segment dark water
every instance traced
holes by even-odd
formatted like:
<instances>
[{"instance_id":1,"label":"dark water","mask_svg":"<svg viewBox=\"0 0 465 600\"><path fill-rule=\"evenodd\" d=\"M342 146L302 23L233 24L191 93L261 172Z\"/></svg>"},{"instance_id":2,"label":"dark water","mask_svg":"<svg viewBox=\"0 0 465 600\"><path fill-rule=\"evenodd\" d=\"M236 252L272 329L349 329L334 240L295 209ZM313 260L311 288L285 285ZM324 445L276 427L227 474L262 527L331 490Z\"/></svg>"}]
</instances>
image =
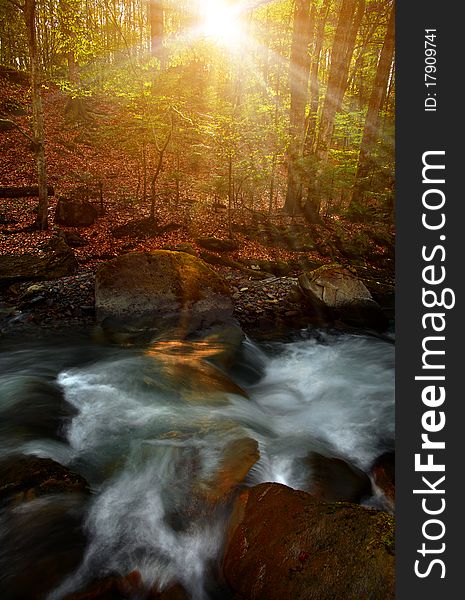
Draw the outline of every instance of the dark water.
<instances>
[{"instance_id":1,"label":"dark water","mask_svg":"<svg viewBox=\"0 0 465 600\"><path fill-rule=\"evenodd\" d=\"M120 348L95 343L84 333L4 340L0 356L0 445L3 456L17 452L51 458L85 476L92 488L92 496L62 495L48 496L3 509L0 521L0 598L31 598L25 574L37 582L35 589L45 597L40 580L53 581L55 589L47 598L56 599L85 586L86 582L109 573L127 574L137 568L146 585L168 586L176 580L186 587L194 600L214 597L212 580L221 555L228 514L228 504L211 502L226 447L240 448L244 439L257 441L260 457L245 479L246 486L271 480L302 489L311 489L311 472L306 458L312 452L343 458L364 471L394 439L394 348L390 342L365 336L320 334L289 342L259 346L247 339L238 345L236 331L192 342L162 339L143 347ZM51 564L60 566L54 577L45 577ZM375 505L379 499L368 500Z\"/></svg>"}]
</instances>

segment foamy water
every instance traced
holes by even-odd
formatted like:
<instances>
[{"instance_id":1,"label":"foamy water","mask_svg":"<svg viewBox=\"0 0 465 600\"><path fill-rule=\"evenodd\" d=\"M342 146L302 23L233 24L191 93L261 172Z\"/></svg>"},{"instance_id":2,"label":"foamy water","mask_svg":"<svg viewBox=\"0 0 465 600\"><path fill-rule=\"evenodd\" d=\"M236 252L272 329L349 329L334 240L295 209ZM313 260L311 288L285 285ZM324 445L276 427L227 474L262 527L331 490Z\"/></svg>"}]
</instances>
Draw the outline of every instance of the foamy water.
<instances>
[{"instance_id":1,"label":"foamy water","mask_svg":"<svg viewBox=\"0 0 465 600\"><path fill-rule=\"evenodd\" d=\"M5 449L14 447L26 452L50 457L85 475L96 493L86 509L85 526L89 542L82 564L49 598L53 600L81 587L97 574L118 573L124 575L137 568L147 585L167 586L175 580L183 584L195 600L209 599L208 580L221 554L228 506L211 507L200 492L203 484L215 478L226 443L250 437L258 443L260 458L246 478L247 486L270 480L307 490L311 473L305 459L312 451L345 459L365 471L394 436L394 350L392 344L370 337L320 335L316 338L260 347L247 340L227 364L217 360L218 351L204 343L155 342L148 350L110 350L84 360L80 352L78 366L64 365L53 373L53 357L43 352L35 362L28 359L26 347L15 363L10 356L4 381L7 391L1 402L6 416L22 398L21 387L34 376L63 391L67 413L60 440L46 435L13 431L11 427L0 429L0 442ZM43 409L62 411L57 398L52 402L44 390Z\"/></svg>"}]
</instances>

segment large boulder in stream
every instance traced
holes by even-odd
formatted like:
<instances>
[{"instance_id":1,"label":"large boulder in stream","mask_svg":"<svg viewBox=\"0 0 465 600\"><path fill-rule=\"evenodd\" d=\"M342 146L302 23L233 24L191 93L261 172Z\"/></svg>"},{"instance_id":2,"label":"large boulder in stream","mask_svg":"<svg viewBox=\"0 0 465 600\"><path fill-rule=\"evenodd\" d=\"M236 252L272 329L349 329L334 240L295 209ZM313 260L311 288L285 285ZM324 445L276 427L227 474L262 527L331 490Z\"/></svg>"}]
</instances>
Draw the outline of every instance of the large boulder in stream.
<instances>
[{"instance_id":1,"label":"large boulder in stream","mask_svg":"<svg viewBox=\"0 0 465 600\"><path fill-rule=\"evenodd\" d=\"M40 248L35 254L16 254L0 256L0 283L12 283L16 281L35 280L50 280L59 278L74 274L77 269L78 263L72 250L61 237L54 237Z\"/></svg>"},{"instance_id":2,"label":"large boulder in stream","mask_svg":"<svg viewBox=\"0 0 465 600\"><path fill-rule=\"evenodd\" d=\"M369 291L362 281L353 275L347 270L337 265L328 265L303 274L299 277L299 285L311 312L321 313L322 304L331 310L335 317L352 326L370 328L381 331L387 328L388 320L377 303L373 299Z\"/></svg>"},{"instance_id":3,"label":"large boulder in stream","mask_svg":"<svg viewBox=\"0 0 465 600\"><path fill-rule=\"evenodd\" d=\"M221 278L200 260L186 253L161 250L151 252L131 253L116 258L104 264L97 272L95 294L97 320L111 322L116 329L120 325L131 323L142 329L162 329L167 326L174 327L179 331L189 333L206 328L216 323L228 322L232 317L233 307L228 288Z\"/></svg>"},{"instance_id":4,"label":"large boulder in stream","mask_svg":"<svg viewBox=\"0 0 465 600\"><path fill-rule=\"evenodd\" d=\"M387 513L347 503L324 503L309 494L274 483L265 483L244 491L235 502L223 563L224 576L233 590L246 600L281 600L285 598L296 600L392 600L395 595L394 518Z\"/></svg>"}]
</instances>

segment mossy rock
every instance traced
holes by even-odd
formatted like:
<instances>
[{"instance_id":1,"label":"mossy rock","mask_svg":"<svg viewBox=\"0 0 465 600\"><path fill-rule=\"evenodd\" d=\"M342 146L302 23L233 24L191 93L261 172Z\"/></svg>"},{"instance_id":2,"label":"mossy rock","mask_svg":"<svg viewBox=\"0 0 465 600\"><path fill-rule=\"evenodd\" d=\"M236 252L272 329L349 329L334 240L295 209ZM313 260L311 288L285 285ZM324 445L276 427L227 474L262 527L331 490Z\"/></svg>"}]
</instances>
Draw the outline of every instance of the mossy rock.
<instances>
[{"instance_id":1,"label":"mossy rock","mask_svg":"<svg viewBox=\"0 0 465 600\"><path fill-rule=\"evenodd\" d=\"M157 328L166 325L176 326L186 332L192 332L209 326L214 323L227 321L231 318L233 309L228 288L221 278L200 260L184 252L176 252L165 250L158 250L151 252L126 254L107 262L97 271L95 293L97 318L101 321L110 318L126 322L138 323L145 328Z\"/></svg>"}]
</instances>

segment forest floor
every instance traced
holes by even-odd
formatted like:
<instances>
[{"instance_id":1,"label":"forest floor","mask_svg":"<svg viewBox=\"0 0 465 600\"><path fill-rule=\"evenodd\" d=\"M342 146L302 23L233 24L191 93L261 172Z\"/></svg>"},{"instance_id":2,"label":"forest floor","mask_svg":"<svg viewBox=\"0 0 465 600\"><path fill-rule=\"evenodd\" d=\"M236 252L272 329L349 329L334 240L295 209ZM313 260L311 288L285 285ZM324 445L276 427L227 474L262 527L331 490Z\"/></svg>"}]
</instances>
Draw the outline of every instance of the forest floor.
<instances>
[{"instance_id":1,"label":"forest floor","mask_svg":"<svg viewBox=\"0 0 465 600\"><path fill-rule=\"evenodd\" d=\"M3 312L14 309L13 317L49 325L56 322L83 323L92 321L94 276L99 264L123 253L154 250L164 248L177 249L188 243L190 252L204 258L206 252L197 241L202 237L233 238L238 248L227 253L209 252L210 266L228 279L239 318L253 320L263 314L295 285L297 274L323 264L338 263L349 269L364 281L372 292L392 292L394 283L394 232L392 224L385 220L354 224L336 213L324 216L323 225L309 225L303 218L287 216L278 210L268 215L265 198L262 206L258 200L252 209L242 205L231 210L232 236L229 228L226 200L218 201L204 193L191 181L184 181L178 202L172 181L160 179L154 226L147 222L150 211L149 201L141 201L140 166L137 155L127 152L105 133L120 122L117 107L108 101L99 101L98 110L103 127L95 119L86 126L71 124L65 118L66 96L51 83L44 94L48 183L56 190L49 203L49 231L43 232L30 230L35 218L36 198L0 199L0 254L38 254L42 245L61 231L78 234L80 241L74 250L79 266L77 274L57 281L43 282L31 291L29 282L14 285L3 291ZM16 128L0 132L1 141L0 186L30 186L36 183L35 162L28 141ZM77 191L93 204L100 214L94 225L83 228L66 228L57 226L54 221L57 198ZM1 80L0 116L13 122L25 131L30 131L30 115L26 81L8 79ZM268 261L271 272L265 280L252 271L259 268L253 261ZM130 222L130 231L125 232L117 229ZM99 193L99 185L103 192L103 205Z\"/></svg>"}]
</instances>

